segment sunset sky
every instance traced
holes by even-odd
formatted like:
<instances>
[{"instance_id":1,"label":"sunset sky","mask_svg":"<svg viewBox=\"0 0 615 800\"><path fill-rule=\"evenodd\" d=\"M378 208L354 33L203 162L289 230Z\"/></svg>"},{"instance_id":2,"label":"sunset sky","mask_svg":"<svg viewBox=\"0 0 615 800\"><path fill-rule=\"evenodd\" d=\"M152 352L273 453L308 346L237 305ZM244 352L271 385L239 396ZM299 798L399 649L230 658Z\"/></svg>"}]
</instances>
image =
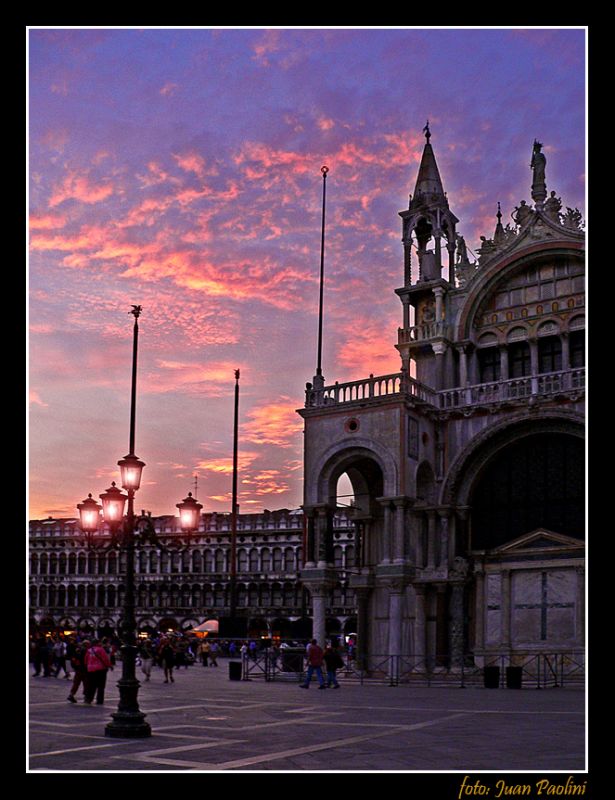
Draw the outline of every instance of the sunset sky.
<instances>
[{"instance_id":1,"label":"sunset sky","mask_svg":"<svg viewBox=\"0 0 615 800\"><path fill-rule=\"evenodd\" d=\"M519 200L530 201L532 143L538 137L547 157L547 191L555 189L563 205L585 211L585 30L577 29L30 29L28 33L29 150L29 518L70 517L90 491L95 498L118 477L117 460L128 453L133 304L141 304L135 453L147 463L136 508L169 515L198 479L198 498L207 511L230 511L234 370L240 368L240 512L299 507L302 501L302 421L297 412L316 367L322 183L321 165L328 165L323 370L327 384L400 370L395 343L402 307L393 290L404 283L399 211L407 207L425 140L421 129L429 118L434 150L451 209L471 251L477 251L480 235L493 236L498 200L506 223Z\"/></svg>"}]
</instances>

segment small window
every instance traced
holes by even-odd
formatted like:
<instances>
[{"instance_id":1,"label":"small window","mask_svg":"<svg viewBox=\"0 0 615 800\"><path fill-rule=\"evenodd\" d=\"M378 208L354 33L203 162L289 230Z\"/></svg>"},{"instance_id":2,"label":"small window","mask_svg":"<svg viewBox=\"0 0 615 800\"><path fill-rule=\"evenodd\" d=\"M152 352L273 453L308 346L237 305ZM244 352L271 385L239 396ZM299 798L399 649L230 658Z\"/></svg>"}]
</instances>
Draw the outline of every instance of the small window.
<instances>
[{"instance_id":1,"label":"small window","mask_svg":"<svg viewBox=\"0 0 615 800\"><path fill-rule=\"evenodd\" d=\"M556 372L562 370L562 355L561 340L557 337L546 337L538 340L539 362L539 373L545 373Z\"/></svg>"},{"instance_id":2,"label":"small window","mask_svg":"<svg viewBox=\"0 0 615 800\"><path fill-rule=\"evenodd\" d=\"M500 379L500 352L498 347L491 347L478 350L478 357L480 376L480 383L494 382Z\"/></svg>"},{"instance_id":3,"label":"small window","mask_svg":"<svg viewBox=\"0 0 615 800\"><path fill-rule=\"evenodd\" d=\"M569 342L569 348L570 366L573 368L581 368L585 366L585 338L583 330L579 330L571 332Z\"/></svg>"},{"instance_id":4,"label":"small window","mask_svg":"<svg viewBox=\"0 0 615 800\"><path fill-rule=\"evenodd\" d=\"M529 343L522 341L510 345L508 350L509 358L509 366L510 378L520 378L531 374L531 361Z\"/></svg>"}]
</instances>

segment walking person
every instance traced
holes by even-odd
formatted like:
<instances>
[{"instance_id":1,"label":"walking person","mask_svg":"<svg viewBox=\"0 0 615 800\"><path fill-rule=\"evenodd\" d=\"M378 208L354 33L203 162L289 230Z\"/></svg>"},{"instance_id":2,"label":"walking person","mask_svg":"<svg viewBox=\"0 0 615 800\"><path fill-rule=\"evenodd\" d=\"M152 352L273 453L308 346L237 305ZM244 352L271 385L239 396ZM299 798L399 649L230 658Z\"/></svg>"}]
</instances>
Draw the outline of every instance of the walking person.
<instances>
[{"instance_id":1,"label":"walking person","mask_svg":"<svg viewBox=\"0 0 615 800\"><path fill-rule=\"evenodd\" d=\"M326 647L323 658L326 667L327 675L327 686L330 688L340 688L340 685L337 680L336 671L344 667L344 663L336 648L335 648L330 645Z\"/></svg>"},{"instance_id":2,"label":"walking person","mask_svg":"<svg viewBox=\"0 0 615 800\"><path fill-rule=\"evenodd\" d=\"M208 661L211 647L206 639L201 642L199 646L199 652L201 659L203 668L208 666Z\"/></svg>"},{"instance_id":3,"label":"walking person","mask_svg":"<svg viewBox=\"0 0 615 800\"><path fill-rule=\"evenodd\" d=\"M154 659L154 655L152 643L149 639L147 639L141 643L139 650L139 654L141 661L141 670L145 677L145 681L149 681L151 677L151 672Z\"/></svg>"},{"instance_id":4,"label":"walking person","mask_svg":"<svg viewBox=\"0 0 615 800\"><path fill-rule=\"evenodd\" d=\"M171 641L166 637L161 640L158 652L160 663L164 671L164 683L174 682L173 671L175 664L175 649Z\"/></svg>"},{"instance_id":5,"label":"walking person","mask_svg":"<svg viewBox=\"0 0 615 800\"><path fill-rule=\"evenodd\" d=\"M308 668L305 683L300 684L301 688L309 689L312 676L315 671L319 682L319 689L327 689L322 672L322 668L324 653L323 649L319 646L316 639L312 639L307 656Z\"/></svg>"},{"instance_id":6,"label":"walking person","mask_svg":"<svg viewBox=\"0 0 615 800\"><path fill-rule=\"evenodd\" d=\"M219 648L217 642L212 642L209 655L211 663L210 666L213 667L218 667L217 661Z\"/></svg>"},{"instance_id":7,"label":"walking person","mask_svg":"<svg viewBox=\"0 0 615 800\"><path fill-rule=\"evenodd\" d=\"M107 675L108 671L114 668L106 651L101 645L100 640L94 639L85 654L86 678L84 686L84 703L90 706L96 695L96 704L101 705L104 703L104 698Z\"/></svg>"},{"instance_id":8,"label":"walking person","mask_svg":"<svg viewBox=\"0 0 615 800\"><path fill-rule=\"evenodd\" d=\"M85 689L87 678L87 669L85 659L87 650L90 646L90 642L86 639L85 641L76 643L73 650L70 660L71 665L73 668L73 682L67 700L72 703L76 703L77 701L75 696L80 685L83 685L84 695L85 697Z\"/></svg>"},{"instance_id":9,"label":"walking person","mask_svg":"<svg viewBox=\"0 0 615 800\"><path fill-rule=\"evenodd\" d=\"M41 636L36 639L34 646L33 664L34 670L34 676L39 677L42 669L47 676L49 671L48 662L48 650L46 638Z\"/></svg>"},{"instance_id":10,"label":"walking person","mask_svg":"<svg viewBox=\"0 0 615 800\"><path fill-rule=\"evenodd\" d=\"M66 667L67 646L63 639L58 638L54 643L52 648L55 670L54 677L57 678L61 669L64 671L64 676L66 679L70 679L70 674Z\"/></svg>"}]
</instances>

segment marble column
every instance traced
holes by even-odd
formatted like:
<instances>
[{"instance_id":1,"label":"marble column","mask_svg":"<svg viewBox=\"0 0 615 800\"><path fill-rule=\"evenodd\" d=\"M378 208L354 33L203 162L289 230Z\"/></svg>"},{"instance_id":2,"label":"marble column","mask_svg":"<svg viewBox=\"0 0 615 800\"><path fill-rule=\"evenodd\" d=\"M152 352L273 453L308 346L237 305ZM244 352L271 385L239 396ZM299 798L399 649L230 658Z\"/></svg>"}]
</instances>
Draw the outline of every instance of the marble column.
<instances>
[{"instance_id":1,"label":"marble column","mask_svg":"<svg viewBox=\"0 0 615 800\"><path fill-rule=\"evenodd\" d=\"M389 656L401 656L402 605L404 585L400 582L395 581L388 584L389 596Z\"/></svg>"},{"instance_id":2,"label":"marble column","mask_svg":"<svg viewBox=\"0 0 615 800\"><path fill-rule=\"evenodd\" d=\"M304 567L313 567L316 565L315 558L315 536L314 513L313 508L304 507L304 513L306 516L307 524L306 551L304 557Z\"/></svg>"},{"instance_id":3,"label":"marble column","mask_svg":"<svg viewBox=\"0 0 615 800\"><path fill-rule=\"evenodd\" d=\"M402 297L403 311L403 328L407 330L410 326L410 300L409 296L405 295Z\"/></svg>"},{"instance_id":4,"label":"marble column","mask_svg":"<svg viewBox=\"0 0 615 800\"><path fill-rule=\"evenodd\" d=\"M538 342L536 337L532 337L528 339L530 350L531 378L532 395L537 395L538 393L539 356L538 353Z\"/></svg>"},{"instance_id":5,"label":"marble column","mask_svg":"<svg viewBox=\"0 0 615 800\"><path fill-rule=\"evenodd\" d=\"M509 379L508 345L504 344L499 346L500 354L500 380L505 381Z\"/></svg>"},{"instance_id":6,"label":"marble column","mask_svg":"<svg viewBox=\"0 0 615 800\"><path fill-rule=\"evenodd\" d=\"M436 607L435 611L436 621L436 634L435 661L436 665L441 666L446 665L447 659L448 633L447 616L446 597L447 585L443 583L439 583L435 585L436 595Z\"/></svg>"},{"instance_id":7,"label":"marble column","mask_svg":"<svg viewBox=\"0 0 615 800\"><path fill-rule=\"evenodd\" d=\"M442 341L432 342L432 349L435 355L435 379L436 385L435 387L437 391L443 389L444 377L444 359L447 345Z\"/></svg>"},{"instance_id":8,"label":"marble column","mask_svg":"<svg viewBox=\"0 0 615 800\"><path fill-rule=\"evenodd\" d=\"M443 296L444 292L443 287L439 286L434 288L435 302L435 320L437 324L442 323L443 313Z\"/></svg>"},{"instance_id":9,"label":"marble column","mask_svg":"<svg viewBox=\"0 0 615 800\"><path fill-rule=\"evenodd\" d=\"M357 664L360 669L367 669L368 645L368 609L369 589L361 588L356 588L355 592L357 608Z\"/></svg>"},{"instance_id":10,"label":"marble column","mask_svg":"<svg viewBox=\"0 0 615 800\"><path fill-rule=\"evenodd\" d=\"M425 603L426 585L415 585L415 614L414 637L414 649L413 654L415 658L415 664L417 669L421 671L425 670L426 644L426 612Z\"/></svg>"},{"instance_id":11,"label":"marble column","mask_svg":"<svg viewBox=\"0 0 615 800\"><path fill-rule=\"evenodd\" d=\"M380 502L383 508L383 525L378 563L383 564L389 564L391 560L392 538L392 522L391 503L389 499L381 499Z\"/></svg>"},{"instance_id":12,"label":"marble column","mask_svg":"<svg viewBox=\"0 0 615 800\"><path fill-rule=\"evenodd\" d=\"M406 515L406 508L407 502L406 498L395 498L393 502L395 507L395 513L393 529L393 536L392 559L394 563L404 563L406 556L404 545L404 539Z\"/></svg>"},{"instance_id":13,"label":"marble column","mask_svg":"<svg viewBox=\"0 0 615 800\"><path fill-rule=\"evenodd\" d=\"M326 609L328 598L328 587L324 586L312 585L311 589L313 612L313 626L312 637L317 640L320 645L323 649L326 638Z\"/></svg>"},{"instance_id":14,"label":"marble column","mask_svg":"<svg viewBox=\"0 0 615 800\"><path fill-rule=\"evenodd\" d=\"M485 575L484 570L475 570L475 650L482 650L484 647L485 621Z\"/></svg>"},{"instance_id":15,"label":"marble column","mask_svg":"<svg viewBox=\"0 0 615 800\"><path fill-rule=\"evenodd\" d=\"M440 519L440 542L438 566L444 566L448 565L450 559L449 552L449 527L450 509L438 509L438 515Z\"/></svg>"},{"instance_id":16,"label":"marble column","mask_svg":"<svg viewBox=\"0 0 615 800\"><path fill-rule=\"evenodd\" d=\"M449 617L450 621L449 634L449 639L450 661L451 667L460 667L463 659L464 645L464 584L457 581L451 584L451 590L449 606Z\"/></svg>"},{"instance_id":17,"label":"marble column","mask_svg":"<svg viewBox=\"0 0 615 800\"><path fill-rule=\"evenodd\" d=\"M575 609L576 614L575 625L575 639L581 647L585 645L585 567L576 567L577 585L577 597Z\"/></svg>"},{"instance_id":18,"label":"marble column","mask_svg":"<svg viewBox=\"0 0 615 800\"><path fill-rule=\"evenodd\" d=\"M562 348L562 365L561 369L564 371L570 370L570 354L569 339L569 335L567 331L563 331L560 335L561 344Z\"/></svg>"},{"instance_id":19,"label":"marble column","mask_svg":"<svg viewBox=\"0 0 615 800\"><path fill-rule=\"evenodd\" d=\"M432 510L427 512L428 525L427 548L427 567L431 569L435 568L436 534L436 512Z\"/></svg>"},{"instance_id":20,"label":"marble column","mask_svg":"<svg viewBox=\"0 0 615 800\"><path fill-rule=\"evenodd\" d=\"M501 638L501 642L504 647L510 647L511 641L511 569L505 569L501 571Z\"/></svg>"}]
</instances>

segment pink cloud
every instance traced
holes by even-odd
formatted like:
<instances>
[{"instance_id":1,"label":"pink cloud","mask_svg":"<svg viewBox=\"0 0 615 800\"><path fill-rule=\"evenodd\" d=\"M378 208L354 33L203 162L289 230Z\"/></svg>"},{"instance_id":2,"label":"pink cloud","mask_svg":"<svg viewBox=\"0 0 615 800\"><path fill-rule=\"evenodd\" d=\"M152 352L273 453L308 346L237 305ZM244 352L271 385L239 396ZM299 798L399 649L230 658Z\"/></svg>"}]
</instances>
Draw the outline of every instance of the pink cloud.
<instances>
[{"instance_id":1,"label":"pink cloud","mask_svg":"<svg viewBox=\"0 0 615 800\"><path fill-rule=\"evenodd\" d=\"M67 216L56 214L31 214L29 221L30 230L51 230L64 227L67 221Z\"/></svg>"},{"instance_id":2,"label":"pink cloud","mask_svg":"<svg viewBox=\"0 0 615 800\"><path fill-rule=\"evenodd\" d=\"M284 448L299 444L298 436L302 430L303 423L294 410L300 403L287 396L281 396L278 400L253 409L247 415L249 421L242 425L242 435L248 441L259 444L269 444Z\"/></svg>"},{"instance_id":3,"label":"pink cloud","mask_svg":"<svg viewBox=\"0 0 615 800\"><path fill-rule=\"evenodd\" d=\"M179 87L178 83L168 82L159 90L160 94L164 96L169 96L175 93L175 92Z\"/></svg>"},{"instance_id":4,"label":"pink cloud","mask_svg":"<svg viewBox=\"0 0 615 800\"><path fill-rule=\"evenodd\" d=\"M31 405L38 405L42 407L48 407L48 404L44 402L41 398L39 394L36 390L29 390L29 401Z\"/></svg>"},{"instance_id":5,"label":"pink cloud","mask_svg":"<svg viewBox=\"0 0 615 800\"><path fill-rule=\"evenodd\" d=\"M80 174L76 172L71 172L54 191L49 201L49 207L52 208L69 199L74 199L87 204L94 204L106 199L114 193L114 188L107 181L101 184L97 184L91 181L87 174Z\"/></svg>"}]
</instances>

